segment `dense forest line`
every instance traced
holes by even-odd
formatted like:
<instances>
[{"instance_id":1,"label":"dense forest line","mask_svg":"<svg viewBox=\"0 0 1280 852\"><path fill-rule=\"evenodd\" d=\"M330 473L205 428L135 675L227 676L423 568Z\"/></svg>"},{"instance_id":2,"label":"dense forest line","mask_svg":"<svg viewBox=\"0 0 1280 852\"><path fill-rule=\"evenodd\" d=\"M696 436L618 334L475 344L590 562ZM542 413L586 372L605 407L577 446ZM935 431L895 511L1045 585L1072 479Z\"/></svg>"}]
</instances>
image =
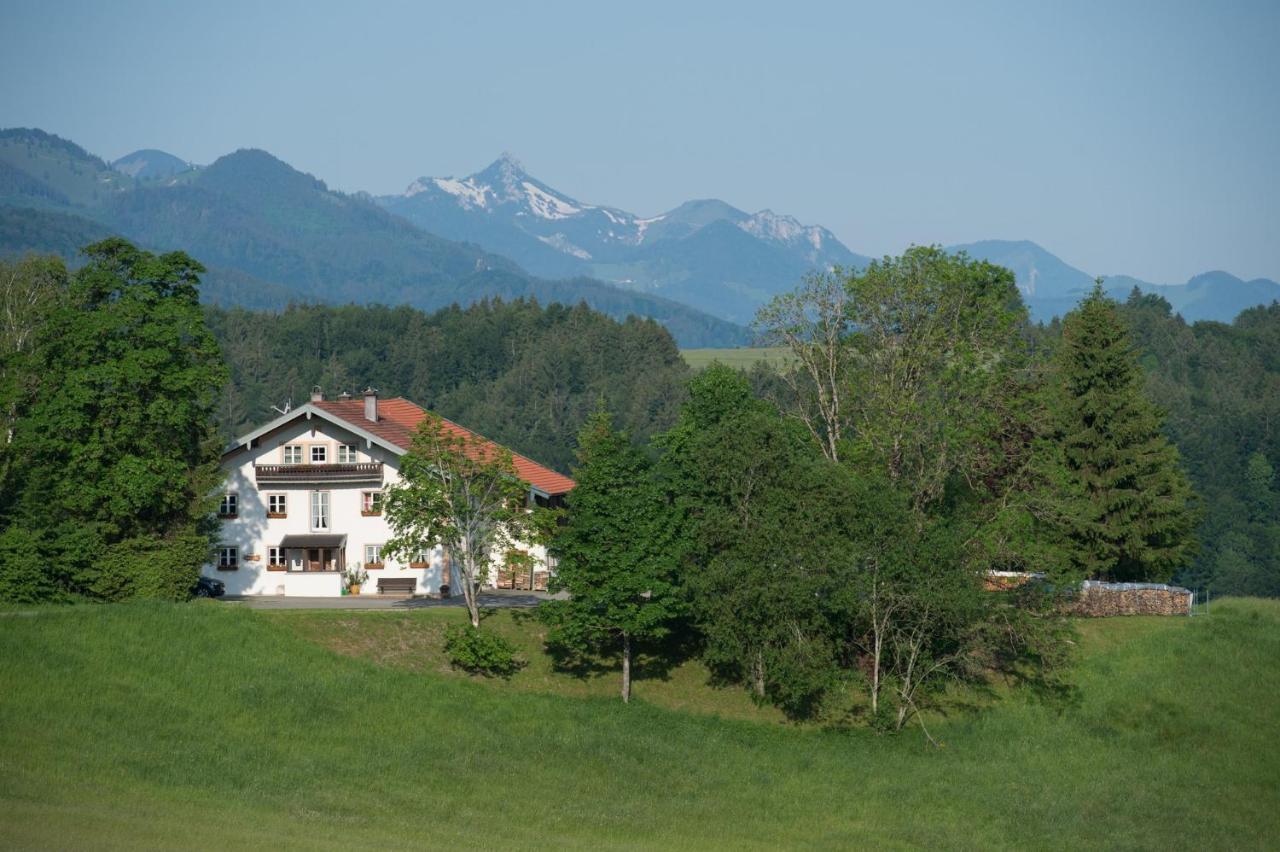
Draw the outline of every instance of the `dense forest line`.
<instances>
[{"instance_id":1,"label":"dense forest line","mask_svg":"<svg viewBox=\"0 0 1280 852\"><path fill-rule=\"evenodd\" d=\"M1177 577L1180 582L1198 588L1209 587L1217 593L1280 596L1280 432L1280 303L1246 310L1231 324L1205 321L1187 324L1162 297L1133 293L1121 307L1147 375L1147 391L1165 413L1166 431L1178 447L1200 498L1203 520L1199 530L1200 552L1193 564Z\"/></svg>"},{"instance_id":2,"label":"dense forest line","mask_svg":"<svg viewBox=\"0 0 1280 852\"><path fill-rule=\"evenodd\" d=\"M408 307L294 307L278 314L206 307L206 317L226 356L233 377L219 409L219 426L226 437L273 417L272 406L303 400L317 383L330 393L373 385L385 394L405 396L559 469L569 470L577 433L600 398L604 398L617 426L641 444L674 424L689 372L669 334L650 320L617 322L581 305L571 308L520 300L491 301L427 313ZM1280 596L1280 335L1280 305L1244 311L1234 323L1186 323L1163 298L1135 293L1119 307L1145 371L1147 392L1165 414L1165 431L1178 447L1201 503L1200 549L1193 563L1177 575L1178 582L1219 592ZM761 365L751 373L757 393L779 401L789 393L772 368ZM1060 322L1025 329L1035 349L1046 359L1061 335Z\"/></svg>"},{"instance_id":3,"label":"dense forest line","mask_svg":"<svg viewBox=\"0 0 1280 852\"><path fill-rule=\"evenodd\" d=\"M689 371L669 333L653 320L634 318L619 322L580 304L573 307L522 300L507 302L486 300L464 308L455 306L428 313L405 306L295 306L277 314L206 307L206 318L228 362L232 378L219 408L219 427L228 438L275 417L273 406L304 402L315 384L331 395L373 386L386 396L402 396L564 472L573 458L576 433L602 397L620 426L641 442L674 422Z\"/></svg>"}]
</instances>

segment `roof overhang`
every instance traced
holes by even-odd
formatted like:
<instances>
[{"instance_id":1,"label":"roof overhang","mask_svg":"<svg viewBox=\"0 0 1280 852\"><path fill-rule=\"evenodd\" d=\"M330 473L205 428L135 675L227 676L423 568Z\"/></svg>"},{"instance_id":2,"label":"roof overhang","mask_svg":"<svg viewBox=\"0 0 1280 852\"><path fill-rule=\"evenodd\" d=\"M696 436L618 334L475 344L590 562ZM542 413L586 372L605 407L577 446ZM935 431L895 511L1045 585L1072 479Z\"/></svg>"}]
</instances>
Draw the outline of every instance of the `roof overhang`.
<instances>
[{"instance_id":1,"label":"roof overhang","mask_svg":"<svg viewBox=\"0 0 1280 852\"><path fill-rule=\"evenodd\" d=\"M253 441L300 418L318 418L351 432L367 442L370 446L377 445L400 457L405 453L405 449L368 431L357 424L308 403L298 407L257 429L238 438L224 449L223 458L241 449L248 449Z\"/></svg>"},{"instance_id":2,"label":"roof overhang","mask_svg":"<svg viewBox=\"0 0 1280 852\"><path fill-rule=\"evenodd\" d=\"M345 546L347 538L346 534L292 534L284 536L279 547L283 548L340 548Z\"/></svg>"}]
</instances>

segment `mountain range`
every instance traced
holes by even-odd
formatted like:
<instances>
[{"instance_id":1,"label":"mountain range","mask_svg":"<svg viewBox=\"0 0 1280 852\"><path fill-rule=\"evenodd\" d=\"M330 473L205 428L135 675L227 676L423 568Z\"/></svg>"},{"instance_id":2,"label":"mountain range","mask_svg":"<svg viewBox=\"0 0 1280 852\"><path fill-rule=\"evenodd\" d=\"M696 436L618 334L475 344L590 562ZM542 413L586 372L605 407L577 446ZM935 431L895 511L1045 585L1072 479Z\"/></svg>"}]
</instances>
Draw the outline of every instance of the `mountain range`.
<instances>
[{"instance_id":1,"label":"mountain range","mask_svg":"<svg viewBox=\"0 0 1280 852\"><path fill-rule=\"evenodd\" d=\"M534 178L509 154L467 177L418 177L399 195L343 194L261 150L239 150L203 167L156 149L142 149L109 164L73 143L39 130L0 130L0 255L43 250L73 259L80 245L117 233L155 250L183 249L208 266L203 297L216 303L268 309L302 301L405 303L426 309L496 297L586 303L616 318L634 314L659 320L686 347L733 346L749 341L748 325L758 307L814 269L864 268L871 259L850 250L828 230L767 209L751 214L716 199L693 200L651 218L574 198ZM1044 321L1067 312L1093 286L1093 277L1032 242L992 240L948 247L1011 268L1034 319ZM1280 299L1280 284L1266 279L1246 281L1216 270L1177 285L1156 284L1126 275L1104 276L1106 291L1122 298L1134 288L1166 298L1188 320L1231 320L1242 309Z\"/></svg>"},{"instance_id":2,"label":"mountain range","mask_svg":"<svg viewBox=\"0 0 1280 852\"><path fill-rule=\"evenodd\" d=\"M216 303L265 308L306 301L408 304L428 310L488 298L535 298L542 302L585 303L618 319L637 314L662 322L683 346L733 346L749 340L746 328L660 296L619 288L584 277L550 280L529 274L516 263L473 244L446 239L423 230L376 205L367 195L333 192L323 182L260 150L240 150L207 166L163 174L167 159L145 151L121 159L156 177L139 179L113 168L74 144L38 130L0 130L0 255L52 250L74 260L72 248L113 233L155 250L183 249L206 265L204 297Z\"/></svg>"},{"instance_id":3,"label":"mountain range","mask_svg":"<svg viewBox=\"0 0 1280 852\"><path fill-rule=\"evenodd\" d=\"M794 218L764 210L751 215L717 199L693 200L653 217L644 217L613 207L581 202L530 176L513 157L505 154L486 168L465 178L417 178L402 194L377 198L378 204L428 231L452 239L469 241L512 259L534 274L548 276L587 275L632 290L669 297L738 323L749 324L758 308L773 296L791 288L809 269L864 266L870 259L854 254L824 227L803 225Z\"/></svg>"}]
</instances>

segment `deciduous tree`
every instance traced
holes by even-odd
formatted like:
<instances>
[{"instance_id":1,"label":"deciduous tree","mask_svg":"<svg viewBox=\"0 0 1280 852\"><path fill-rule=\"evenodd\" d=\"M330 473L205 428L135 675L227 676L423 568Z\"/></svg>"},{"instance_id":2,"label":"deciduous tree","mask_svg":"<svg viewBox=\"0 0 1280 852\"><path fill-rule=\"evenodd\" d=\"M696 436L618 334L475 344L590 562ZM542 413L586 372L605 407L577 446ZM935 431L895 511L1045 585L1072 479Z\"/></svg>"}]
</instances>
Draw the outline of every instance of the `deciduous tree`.
<instances>
[{"instance_id":1,"label":"deciduous tree","mask_svg":"<svg viewBox=\"0 0 1280 852\"><path fill-rule=\"evenodd\" d=\"M552 542L552 552L558 557L557 572L551 580L551 590L568 592L568 599L544 602L540 614L552 625L551 642L581 652L600 650L619 651L622 662L621 694L624 702L630 700L632 665L637 644L666 636L675 617L682 611L682 601L675 585L675 535L668 501L657 487L649 460L625 435L614 430L609 415L601 408L587 421L579 435L578 463L574 468L576 486L568 496L566 514Z\"/></svg>"},{"instance_id":2,"label":"deciduous tree","mask_svg":"<svg viewBox=\"0 0 1280 852\"><path fill-rule=\"evenodd\" d=\"M408 452L401 457L399 482L388 490L384 512L395 536L385 545L388 553L408 556L442 544L460 569L464 596L472 627L479 627L478 592L497 556L517 541L528 541L535 530L528 504L529 485L518 478L510 451L458 427L430 413L419 424Z\"/></svg>"},{"instance_id":3,"label":"deciduous tree","mask_svg":"<svg viewBox=\"0 0 1280 852\"><path fill-rule=\"evenodd\" d=\"M41 380L27 410L15 425L12 449L18 462L7 485L15 495L5 522L34 535L42 560L41 570L57 575L52 585L66 593L109 599L137 596L182 597L188 593L209 554L214 527L211 496L221 478L213 411L227 374L198 304L199 264L181 252L156 256L119 239L109 239L84 249L89 262L75 274L67 295L37 332ZM6 553L29 552L27 547L6 549Z\"/></svg>"}]
</instances>

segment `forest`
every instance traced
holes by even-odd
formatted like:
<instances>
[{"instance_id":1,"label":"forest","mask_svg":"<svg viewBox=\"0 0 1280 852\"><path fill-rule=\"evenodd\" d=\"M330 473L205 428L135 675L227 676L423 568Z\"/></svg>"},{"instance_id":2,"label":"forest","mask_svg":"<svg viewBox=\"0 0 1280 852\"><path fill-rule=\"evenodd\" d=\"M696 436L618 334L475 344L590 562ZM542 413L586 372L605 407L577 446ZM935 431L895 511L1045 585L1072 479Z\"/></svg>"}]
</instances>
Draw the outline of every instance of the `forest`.
<instances>
[{"instance_id":1,"label":"forest","mask_svg":"<svg viewBox=\"0 0 1280 852\"><path fill-rule=\"evenodd\" d=\"M413 308L296 306L277 313L205 307L206 318L226 358L232 377L218 407L219 430L228 438L274 415L271 407L304 400L313 384L333 393L372 385L387 395L401 395L567 473L573 460L577 433L602 397L618 428L640 445L674 425L691 375L669 334L650 320L615 321L584 306L492 301L426 313ZM1135 293L1117 306L1144 372L1146 393L1163 413L1165 432L1178 448L1203 510L1196 555L1175 577L1179 583L1216 592L1280 596L1280 348L1280 305L1246 310L1231 324L1183 321L1162 298ZM756 395L780 402L792 396L782 377L785 361L774 360L745 371ZM1061 320L1021 325L1030 358L1047 361L1061 335Z\"/></svg>"},{"instance_id":2,"label":"forest","mask_svg":"<svg viewBox=\"0 0 1280 852\"><path fill-rule=\"evenodd\" d=\"M670 433L687 414L692 375L668 332L651 320L614 320L585 306L496 300L426 312L403 306L293 306L275 313L197 305L194 298L205 270L189 258L169 255L168 266L120 241L108 241L109 254L72 273L53 257L5 263L4 393L6 421L4 509L11 520L20 508L16 483L24 441L44 438L21 428L71 404L53 393L52 371L81 370L86 353L65 352L49 334L65 325L83 337L104 312L141 334L119 296L96 294L93 283L109 266L133 288L160 288L167 302L185 298L184 325L200 319L219 356L201 355L202 389L215 382L221 389L203 400L217 431L205 443L214 446L273 415L273 408L302 402L315 384L334 394L374 386L385 395L401 395L563 471L572 471L581 429L602 402L614 428L653 459L661 455L653 439ZM1244 311L1233 324L1186 323L1160 298L1136 294L1113 307L1125 338L1119 347L1132 349L1158 427L1176 449L1195 492L1196 543L1165 578L1220 594L1280 595L1280 488L1275 477L1280 455L1280 305ZM818 383L777 361L738 372L753 398L801 424L828 459L870 451L840 437L841 418L866 418L870 407L894 404L872 374L856 371L827 376L850 409L824 424ZM1030 325L1013 289L1006 301L984 308L1010 320L1008 350L1017 355L1018 399L1036 399L1061 344L1063 324ZM1005 410L1005 429L1041 430L1037 404ZM1020 445L996 430L981 441L996 440L963 463L986 464L988 449ZM187 449L189 464L207 478L204 443ZM850 320L866 324L887 318L839 316L848 344L868 337L848 334ZM919 500L946 493L946 481L922 481ZM961 412L943 421L954 430L972 427ZM31 554L33 542L10 540L8 546ZM785 345L776 320L769 343ZM192 332L172 331L189 348ZM132 282L139 269L152 278ZM202 417L198 406L183 416Z\"/></svg>"}]
</instances>

